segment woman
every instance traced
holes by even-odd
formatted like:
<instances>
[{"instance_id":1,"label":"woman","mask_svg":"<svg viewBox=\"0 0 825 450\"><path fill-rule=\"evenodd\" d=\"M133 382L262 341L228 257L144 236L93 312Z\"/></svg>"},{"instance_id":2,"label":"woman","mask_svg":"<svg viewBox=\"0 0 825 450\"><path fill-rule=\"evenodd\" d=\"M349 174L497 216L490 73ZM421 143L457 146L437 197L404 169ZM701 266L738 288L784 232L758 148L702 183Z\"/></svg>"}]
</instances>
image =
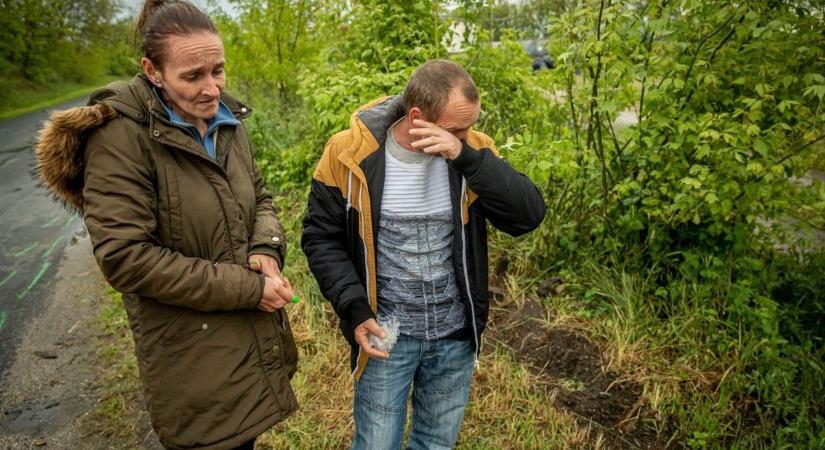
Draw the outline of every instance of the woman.
<instances>
[{"instance_id":1,"label":"woman","mask_svg":"<svg viewBox=\"0 0 825 450\"><path fill-rule=\"evenodd\" d=\"M142 40L142 73L127 83L118 81L92 94L89 106L56 113L42 132L38 146L38 171L45 185L62 201L82 212L98 264L109 283L122 293L134 339L149 415L162 444L167 447L208 449L253 448L256 437L298 409L289 381L297 365L297 351L283 306L294 297L289 282L281 275L286 247L284 236L253 156L243 121L252 111L224 92L224 54L221 40L211 20L188 1L148 0L137 23Z\"/></svg>"}]
</instances>

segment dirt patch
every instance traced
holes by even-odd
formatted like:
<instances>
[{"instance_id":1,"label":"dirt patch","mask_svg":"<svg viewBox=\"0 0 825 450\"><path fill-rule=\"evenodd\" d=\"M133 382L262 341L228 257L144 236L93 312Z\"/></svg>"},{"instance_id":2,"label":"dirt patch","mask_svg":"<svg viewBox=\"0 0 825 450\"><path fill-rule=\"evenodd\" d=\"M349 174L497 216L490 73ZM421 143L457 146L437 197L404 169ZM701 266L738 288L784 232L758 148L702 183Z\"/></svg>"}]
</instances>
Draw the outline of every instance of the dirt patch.
<instances>
[{"instance_id":1,"label":"dirt patch","mask_svg":"<svg viewBox=\"0 0 825 450\"><path fill-rule=\"evenodd\" d=\"M629 380L622 380L618 374L606 370L601 349L580 331L564 328L544 328L547 312L539 300L527 299L521 308L515 308L511 305L504 305L501 296L493 295L492 316L487 342L496 341L503 343L513 350L518 360L546 379L548 388L555 394L556 406L568 410L580 418L584 425L592 425L605 432L606 447L612 449L647 449L682 448L681 444L668 444L667 440L673 435L673 429L658 433L645 427L644 423L652 421L654 415L642 400L642 385Z\"/></svg>"}]
</instances>

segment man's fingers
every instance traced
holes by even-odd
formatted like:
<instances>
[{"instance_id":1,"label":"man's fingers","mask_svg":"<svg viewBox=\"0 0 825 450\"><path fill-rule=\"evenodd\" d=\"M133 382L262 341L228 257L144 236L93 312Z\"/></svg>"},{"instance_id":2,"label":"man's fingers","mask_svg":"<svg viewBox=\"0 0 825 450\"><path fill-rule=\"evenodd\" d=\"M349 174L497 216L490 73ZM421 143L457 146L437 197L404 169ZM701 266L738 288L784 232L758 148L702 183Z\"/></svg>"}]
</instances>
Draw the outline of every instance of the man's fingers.
<instances>
[{"instance_id":1,"label":"man's fingers","mask_svg":"<svg viewBox=\"0 0 825 450\"><path fill-rule=\"evenodd\" d=\"M413 125L417 127L426 128L434 128L432 127L438 128L436 124L420 119L414 119L413 121Z\"/></svg>"},{"instance_id":2,"label":"man's fingers","mask_svg":"<svg viewBox=\"0 0 825 450\"><path fill-rule=\"evenodd\" d=\"M356 340L359 345L364 353L373 358L385 359L389 357L388 353L377 350L369 344L368 340L366 335L356 336Z\"/></svg>"},{"instance_id":3,"label":"man's fingers","mask_svg":"<svg viewBox=\"0 0 825 450\"><path fill-rule=\"evenodd\" d=\"M377 336L378 337L383 339L386 335L386 332L377 323L373 318L364 323L366 329L369 333Z\"/></svg>"},{"instance_id":4,"label":"man's fingers","mask_svg":"<svg viewBox=\"0 0 825 450\"><path fill-rule=\"evenodd\" d=\"M373 358L385 359L389 357L389 354L375 349L369 343L368 335L372 334L382 338L386 336L385 331L377 324L376 320L371 318L355 328L355 340L361 348L364 353Z\"/></svg>"},{"instance_id":5,"label":"man's fingers","mask_svg":"<svg viewBox=\"0 0 825 450\"><path fill-rule=\"evenodd\" d=\"M421 151L428 154L436 154L440 155L447 150L448 147L444 144L436 144L425 148L422 148Z\"/></svg>"},{"instance_id":6,"label":"man's fingers","mask_svg":"<svg viewBox=\"0 0 825 450\"><path fill-rule=\"evenodd\" d=\"M432 137L425 138L415 141L414 140L411 144L413 147L418 148L424 147L425 148L437 143L438 142L438 138L434 136Z\"/></svg>"},{"instance_id":7,"label":"man's fingers","mask_svg":"<svg viewBox=\"0 0 825 450\"><path fill-rule=\"evenodd\" d=\"M410 135L419 136L433 136L433 137L441 135L443 131L439 128L412 128L408 131Z\"/></svg>"},{"instance_id":8,"label":"man's fingers","mask_svg":"<svg viewBox=\"0 0 825 450\"><path fill-rule=\"evenodd\" d=\"M367 348L362 348L365 352L369 356L372 358L385 359L389 358L389 354L385 352L379 351L370 346Z\"/></svg>"},{"instance_id":9,"label":"man's fingers","mask_svg":"<svg viewBox=\"0 0 825 450\"><path fill-rule=\"evenodd\" d=\"M262 269L262 265L259 259L253 257L249 259L249 268L252 270L260 272Z\"/></svg>"}]
</instances>

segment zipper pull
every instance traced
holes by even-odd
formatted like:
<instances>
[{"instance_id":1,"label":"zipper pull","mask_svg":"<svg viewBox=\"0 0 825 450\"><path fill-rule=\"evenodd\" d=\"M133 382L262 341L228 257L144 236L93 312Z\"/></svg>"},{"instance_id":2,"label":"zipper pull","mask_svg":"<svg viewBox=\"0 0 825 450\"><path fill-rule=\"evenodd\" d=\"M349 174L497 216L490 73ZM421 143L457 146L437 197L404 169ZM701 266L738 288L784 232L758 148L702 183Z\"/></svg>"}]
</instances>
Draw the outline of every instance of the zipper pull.
<instances>
[{"instance_id":1,"label":"zipper pull","mask_svg":"<svg viewBox=\"0 0 825 450\"><path fill-rule=\"evenodd\" d=\"M477 371L481 370L480 369L480 363L477 355L474 355L474 369Z\"/></svg>"}]
</instances>

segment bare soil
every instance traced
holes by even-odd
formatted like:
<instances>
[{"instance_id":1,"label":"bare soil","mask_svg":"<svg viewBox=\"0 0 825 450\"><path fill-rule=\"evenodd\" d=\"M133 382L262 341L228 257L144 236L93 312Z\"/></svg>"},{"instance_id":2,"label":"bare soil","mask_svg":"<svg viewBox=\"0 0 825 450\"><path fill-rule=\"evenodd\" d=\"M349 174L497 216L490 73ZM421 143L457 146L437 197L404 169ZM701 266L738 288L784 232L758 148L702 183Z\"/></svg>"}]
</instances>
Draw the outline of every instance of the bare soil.
<instances>
[{"instance_id":1,"label":"bare soil","mask_svg":"<svg viewBox=\"0 0 825 450\"><path fill-rule=\"evenodd\" d=\"M683 444L676 440L669 442L675 433L670 427L657 434L649 425L655 420L655 415L643 401L641 385L635 381L622 379L620 375L608 370L600 349L588 336L577 330L557 327L551 328L545 327L547 311L540 300L526 299L522 308L514 308L512 304L506 304L502 296L493 294L491 309L491 325L487 332L487 344L497 341L512 349L518 361L524 364L547 381L546 388L550 390L558 408L566 410L579 418L583 426L591 425L594 430L603 432L605 445L607 449L647 449L684 448Z\"/></svg>"}]
</instances>

